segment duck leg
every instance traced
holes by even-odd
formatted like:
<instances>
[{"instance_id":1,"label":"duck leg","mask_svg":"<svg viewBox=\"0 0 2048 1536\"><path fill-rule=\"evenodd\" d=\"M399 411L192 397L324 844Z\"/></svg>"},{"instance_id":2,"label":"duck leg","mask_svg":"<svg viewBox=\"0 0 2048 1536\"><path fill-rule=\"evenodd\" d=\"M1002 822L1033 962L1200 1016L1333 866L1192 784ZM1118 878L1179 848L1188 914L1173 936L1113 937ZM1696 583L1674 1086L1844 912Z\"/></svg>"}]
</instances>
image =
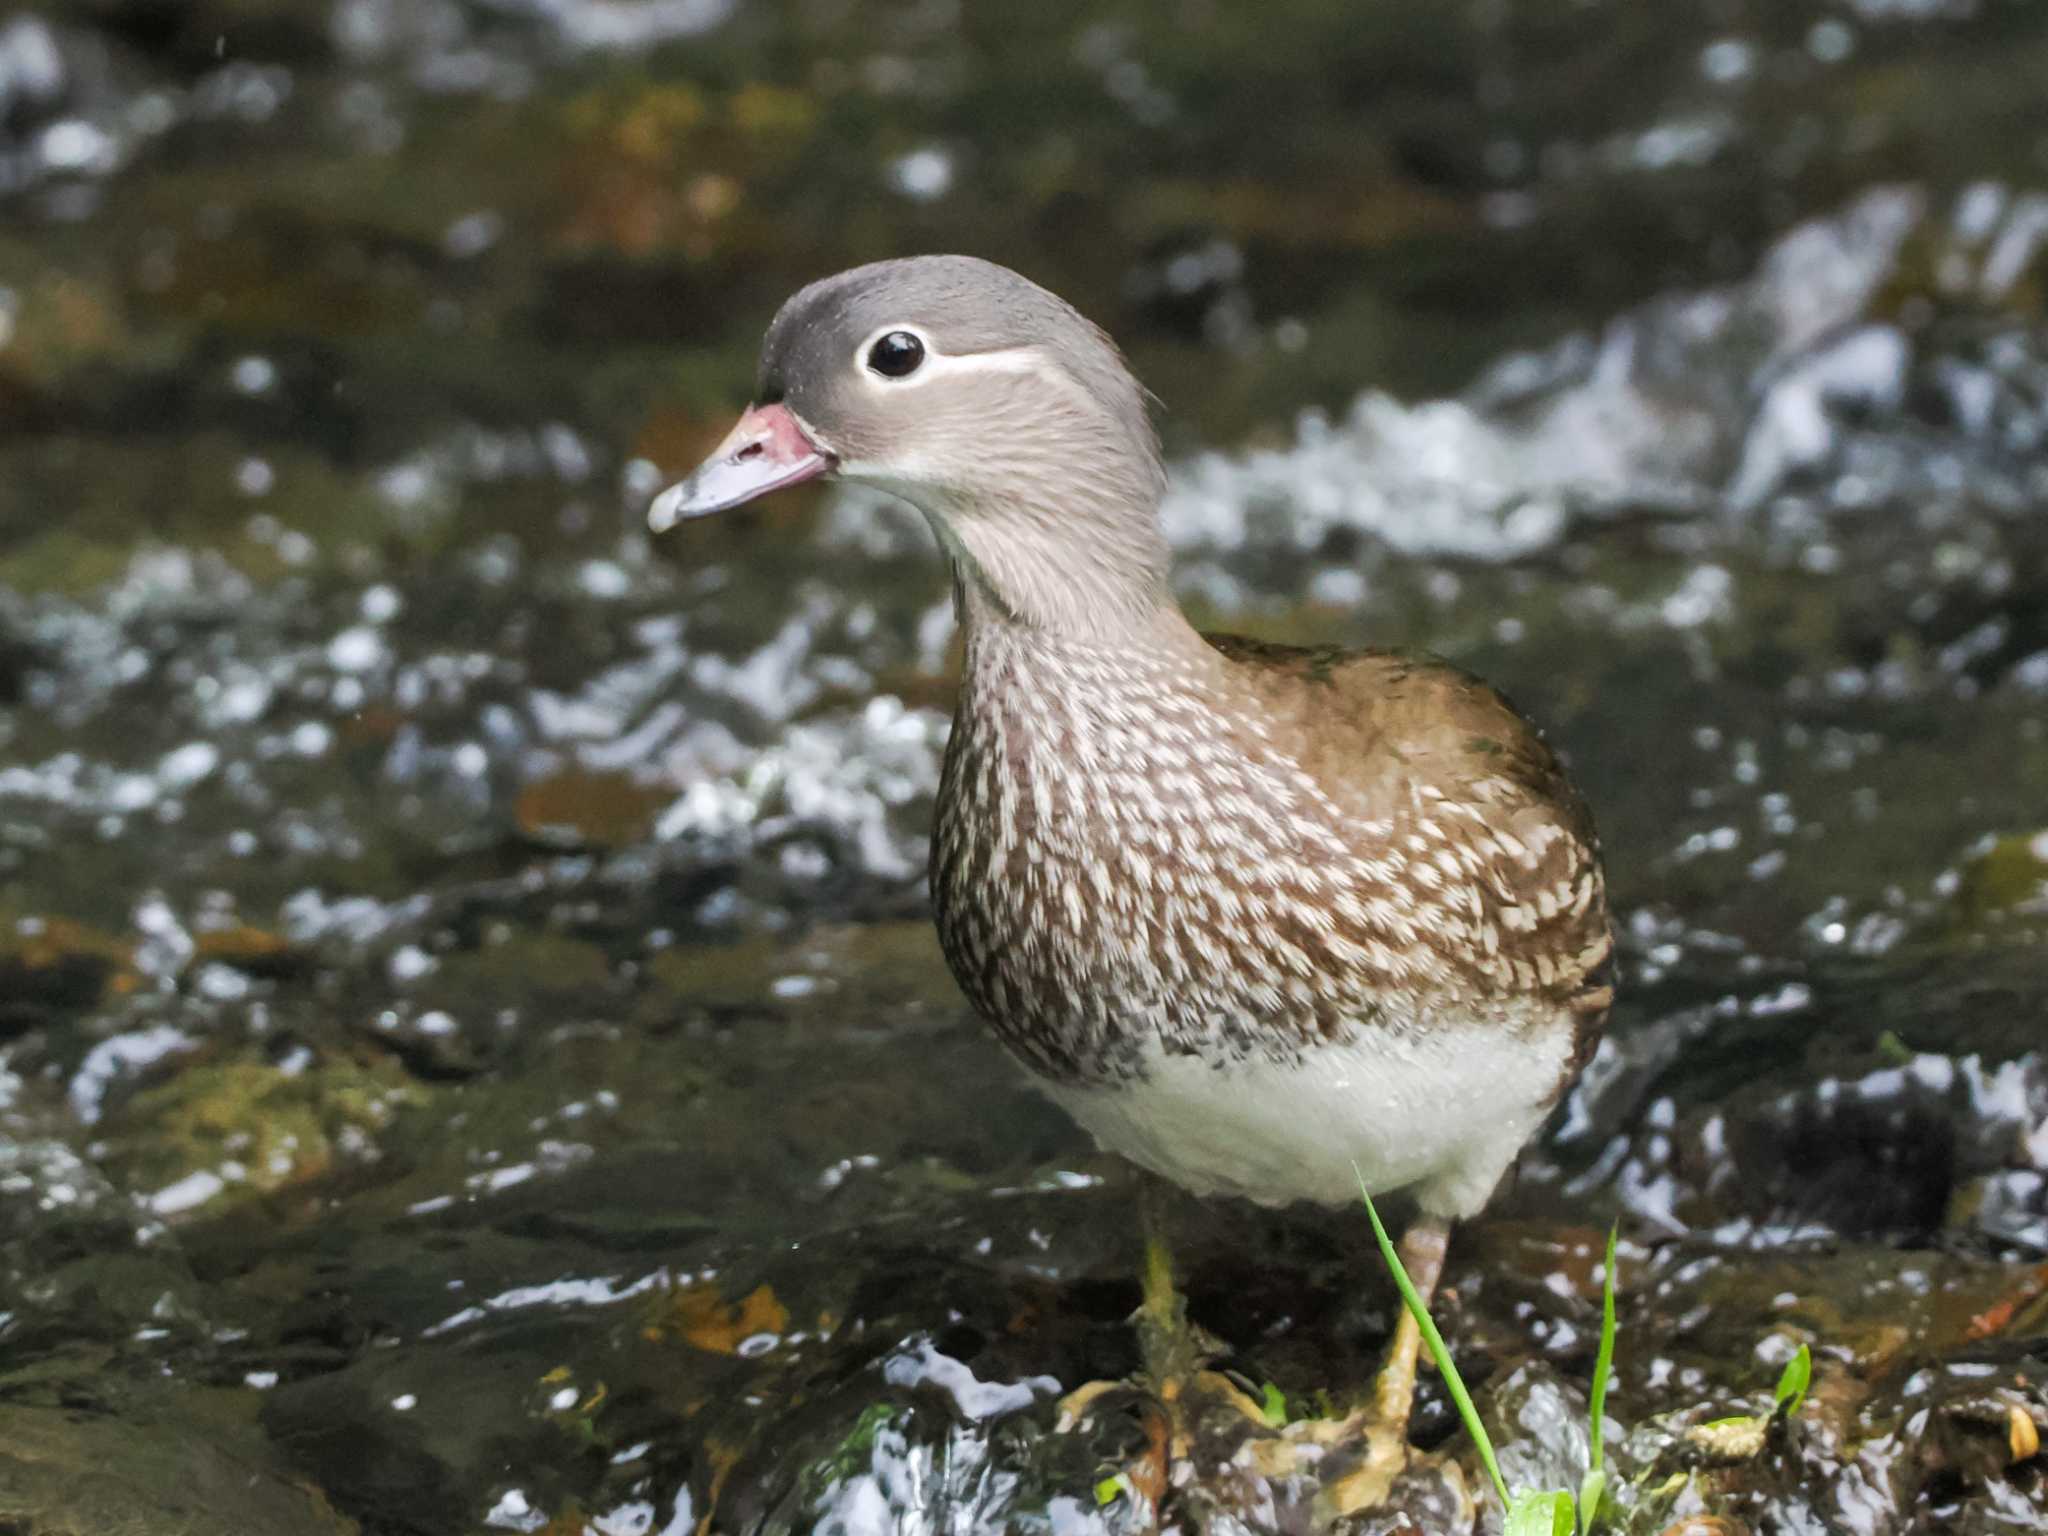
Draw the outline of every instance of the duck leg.
<instances>
[{"instance_id":1,"label":"duck leg","mask_svg":"<svg viewBox=\"0 0 2048 1536\"><path fill-rule=\"evenodd\" d=\"M1187 1318L1186 1298L1175 1287L1171 1247L1166 1234L1161 1198L1155 1185L1148 1179L1141 1200L1144 1228L1144 1252L1141 1305L1134 1317L1145 1383L1162 1401L1171 1402L1188 1379L1205 1364L1211 1353Z\"/></svg>"},{"instance_id":2,"label":"duck leg","mask_svg":"<svg viewBox=\"0 0 2048 1536\"><path fill-rule=\"evenodd\" d=\"M1198 1381L1205 1387L1223 1389L1242 1402L1249 1417L1260 1418L1257 1405L1220 1376L1203 1369L1222 1347L1188 1318L1185 1298L1176 1287L1170 1243L1167 1236L1163 1194L1156 1182L1148 1178L1141 1186L1139 1200L1144 1238L1141 1305L1131 1319L1137 1335L1141 1362L1138 1376L1132 1381L1091 1381L1061 1399L1058 1422L1063 1429L1075 1426L1085 1418L1097 1399L1110 1391L1135 1386L1153 1396L1172 1417L1190 1385Z\"/></svg>"},{"instance_id":3,"label":"duck leg","mask_svg":"<svg viewBox=\"0 0 2048 1536\"><path fill-rule=\"evenodd\" d=\"M1382 1366L1366 1401L1340 1418L1291 1422L1277 1435L1249 1441L1254 1463L1271 1475L1288 1475L1314 1467L1332 1473L1317 1502L1331 1519L1382 1505L1410 1458L1407 1440L1423 1340L1416 1318L1402 1305ZM1105 1393L1135 1386L1154 1398L1165 1412L1160 1450L1168 1460L1183 1453L1190 1416L1219 1401L1265 1429L1263 1408L1226 1377L1203 1368L1219 1350L1214 1341L1187 1319L1185 1300L1176 1287L1158 1199L1149 1186L1142 1201L1146 1239L1142 1303L1134 1318L1142 1366L1135 1380L1089 1382L1061 1400L1060 1428L1076 1427ZM1400 1261L1426 1306L1434 1298L1447 1252L1450 1224L1447 1218L1418 1216L1397 1244Z\"/></svg>"},{"instance_id":4,"label":"duck leg","mask_svg":"<svg viewBox=\"0 0 2048 1536\"><path fill-rule=\"evenodd\" d=\"M1419 1324L1406 1306L1402 1305L1386 1360L1377 1378L1373 1396L1373 1417L1379 1424L1391 1427L1403 1446L1412 1411L1422 1336ZM1399 1259L1426 1307L1432 1303L1448 1248L1449 1222L1440 1218L1418 1216L1405 1231L1398 1246Z\"/></svg>"},{"instance_id":5,"label":"duck leg","mask_svg":"<svg viewBox=\"0 0 2048 1536\"><path fill-rule=\"evenodd\" d=\"M1350 1514L1382 1503L1408 1460L1407 1431L1412 1412L1422 1337L1419 1325L1405 1305L1400 1308L1393 1337L1368 1402L1339 1419L1298 1422L1287 1427L1282 1448L1275 1447L1273 1471L1292 1468L1291 1448L1312 1445L1335 1451L1358 1445L1364 1453L1355 1466L1326 1485L1321 1495L1333 1515ZM1441 1217L1418 1216L1397 1244L1400 1261L1426 1306L1433 1300L1448 1246L1449 1221Z\"/></svg>"}]
</instances>

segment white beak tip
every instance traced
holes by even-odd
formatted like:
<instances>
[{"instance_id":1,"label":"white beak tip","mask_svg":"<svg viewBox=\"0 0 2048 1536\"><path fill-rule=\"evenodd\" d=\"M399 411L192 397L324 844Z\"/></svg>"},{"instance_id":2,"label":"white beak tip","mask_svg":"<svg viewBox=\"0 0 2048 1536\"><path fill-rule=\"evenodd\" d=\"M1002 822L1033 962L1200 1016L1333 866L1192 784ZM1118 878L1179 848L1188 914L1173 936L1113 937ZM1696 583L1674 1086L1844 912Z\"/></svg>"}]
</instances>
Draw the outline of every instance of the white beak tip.
<instances>
[{"instance_id":1,"label":"white beak tip","mask_svg":"<svg viewBox=\"0 0 2048 1536\"><path fill-rule=\"evenodd\" d=\"M683 507L687 494L688 482L679 482L660 493L648 507L647 523L651 532L658 535L671 531L683 518Z\"/></svg>"}]
</instances>

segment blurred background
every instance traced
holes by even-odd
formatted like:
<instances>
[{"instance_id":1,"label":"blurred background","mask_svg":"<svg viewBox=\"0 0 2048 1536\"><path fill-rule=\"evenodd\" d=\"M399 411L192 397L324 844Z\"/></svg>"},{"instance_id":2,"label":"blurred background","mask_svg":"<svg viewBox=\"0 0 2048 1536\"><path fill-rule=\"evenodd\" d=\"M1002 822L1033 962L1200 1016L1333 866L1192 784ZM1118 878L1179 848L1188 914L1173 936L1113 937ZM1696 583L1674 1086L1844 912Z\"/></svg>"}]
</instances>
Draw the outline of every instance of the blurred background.
<instances>
[{"instance_id":1,"label":"blurred background","mask_svg":"<svg viewBox=\"0 0 2048 1536\"><path fill-rule=\"evenodd\" d=\"M862 259L960 249L1020 267L1106 325L1162 400L1182 598L1201 622L1275 638L1426 646L1500 682L1570 756L1605 831L1628 977L1609 1042L1494 1211L1453 1246L1444 1324L1519 1475L1577 1481L1604 1226L1621 1221L1620 1509L1646 1532L1700 1507L1759 1531L2038 1531L2048 1352L2048 325L2048 15L2028 0L1123 0L53 0L0 10L0 1521L22 1531L549 1532L1127 1530L1141 1515L1093 1496L1118 1434L1050 1435L1052 1393L1132 1366L1133 1179L1033 1096L958 1000L928 930L922 858L954 666L945 577L917 519L856 495L795 496L649 544L643 507L745 403L760 330L797 284ZM1307 1403L1365 1382L1393 1313L1359 1220L1176 1206L1194 1309L1248 1376ZM1687 1459L1687 1425L1756 1408L1801 1341L1819 1383L1794 1432L1733 1467ZM1299 1527L1306 1495L1235 1472L1187 1496L1252 1531ZM1447 1443L1455 1423L1432 1380L1417 1432Z\"/></svg>"}]
</instances>

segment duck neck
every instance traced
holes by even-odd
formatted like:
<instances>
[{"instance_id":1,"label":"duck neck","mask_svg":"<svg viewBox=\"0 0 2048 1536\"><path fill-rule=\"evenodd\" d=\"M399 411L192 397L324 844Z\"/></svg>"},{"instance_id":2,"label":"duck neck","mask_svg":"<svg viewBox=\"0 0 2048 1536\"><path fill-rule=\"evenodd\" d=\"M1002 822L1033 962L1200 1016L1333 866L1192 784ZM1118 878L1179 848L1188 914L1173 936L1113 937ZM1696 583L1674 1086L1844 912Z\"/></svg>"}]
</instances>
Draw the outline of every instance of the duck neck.
<instances>
[{"instance_id":1,"label":"duck neck","mask_svg":"<svg viewBox=\"0 0 2048 1536\"><path fill-rule=\"evenodd\" d=\"M1220 697L1224 660L1193 628L1164 584L1152 601L1143 602L1078 568L1073 583L1052 603L1017 604L1014 590L986 579L986 572L954 562L955 605L964 641L962 714L993 706L1010 715L1021 706L1020 730L1030 717L1046 712L1061 717L1104 714L1110 717L1152 712L1171 696Z\"/></svg>"},{"instance_id":2,"label":"duck neck","mask_svg":"<svg viewBox=\"0 0 2048 1536\"><path fill-rule=\"evenodd\" d=\"M967 505L921 505L947 557L954 580L957 616L970 635L981 626L998 625L1058 641L1105 645L1152 644L1193 634L1179 610L1169 586L1170 556L1152 507L1114 517L1085 515L1021 496Z\"/></svg>"}]
</instances>

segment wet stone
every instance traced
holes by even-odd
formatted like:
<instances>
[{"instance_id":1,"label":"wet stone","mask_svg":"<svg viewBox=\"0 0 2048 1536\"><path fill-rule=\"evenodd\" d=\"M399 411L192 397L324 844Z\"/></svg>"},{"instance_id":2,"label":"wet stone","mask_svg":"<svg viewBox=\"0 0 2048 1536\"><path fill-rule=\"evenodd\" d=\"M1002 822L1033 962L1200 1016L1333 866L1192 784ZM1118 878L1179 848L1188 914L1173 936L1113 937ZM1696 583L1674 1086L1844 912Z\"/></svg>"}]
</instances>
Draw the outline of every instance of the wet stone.
<instances>
[{"instance_id":1,"label":"wet stone","mask_svg":"<svg viewBox=\"0 0 2048 1536\"><path fill-rule=\"evenodd\" d=\"M645 838L658 812L672 798L663 788L641 784L627 775L567 773L531 784L521 793L514 812L522 831L539 841L563 845L628 846Z\"/></svg>"},{"instance_id":2,"label":"wet stone","mask_svg":"<svg viewBox=\"0 0 2048 1536\"><path fill-rule=\"evenodd\" d=\"M282 1068L269 1062L231 1059L194 1063L129 1098L105 1124L103 1159L127 1188L145 1192L147 1206L167 1218L180 1218L217 1202L257 1198L333 1176L339 1168L372 1155L377 1136L399 1112L424 1104L427 1096L389 1063L336 1054Z\"/></svg>"},{"instance_id":3,"label":"wet stone","mask_svg":"<svg viewBox=\"0 0 2048 1536\"><path fill-rule=\"evenodd\" d=\"M132 990L136 983L129 948L120 940L65 919L15 917L10 935L0 939L0 1036L17 1034L87 1011L108 994Z\"/></svg>"},{"instance_id":4,"label":"wet stone","mask_svg":"<svg viewBox=\"0 0 2048 1536\"><path fill-rule=\"evenodd\" d=\"M190 1342L210 1305L184 1257L159 1224L64 1142L17 1124L0 1155L0 1272L9 1337L29 1360L38 1352L81 1353L88 1379L100 1365L104 1341L117 1340L132 1349L137 1332Z\"/></svg>"},{"instance_id":5,"label":"wet stone","mask_svg":"<svg viewBox=\"0 0 2048 1536\"><path fill-rule=\"evenodd\" d=\"M167 1521L198 1536L262 1530L284 1536L344 1536L360 1528L278 1464L271 1446L240 1417L212 1403L196 1412L189 1392L174 1404L159 1390L124 1393L119 1413L81 1411L74 1405L12 1401L0 1412L0 1517L69 1536L115 1536L118 1532L162 1528Z\"/></svg>"}]
</instances>

